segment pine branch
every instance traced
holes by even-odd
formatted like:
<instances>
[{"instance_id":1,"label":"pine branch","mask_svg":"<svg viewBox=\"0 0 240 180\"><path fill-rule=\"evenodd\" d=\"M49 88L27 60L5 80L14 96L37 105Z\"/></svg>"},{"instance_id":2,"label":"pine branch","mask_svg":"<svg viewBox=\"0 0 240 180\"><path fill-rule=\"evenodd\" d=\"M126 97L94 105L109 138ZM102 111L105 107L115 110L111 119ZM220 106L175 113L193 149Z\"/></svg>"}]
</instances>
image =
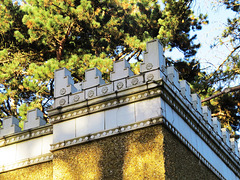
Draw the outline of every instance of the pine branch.
<instances>
[{"instance_id":1,"label":"pine branch","mask_svg":"<svg viewBox=\"0 0 240 180\"><path fill-rule=\"evenodd\" d=\"M226 88L222 91L209 97L204 99L201 101L202 103L205 102L210 101L210 100L220 96L224 94L226 94L230 92L239 91L240 89L240 85L232 87L229 88Z\"/></svg>"}]
</instances>

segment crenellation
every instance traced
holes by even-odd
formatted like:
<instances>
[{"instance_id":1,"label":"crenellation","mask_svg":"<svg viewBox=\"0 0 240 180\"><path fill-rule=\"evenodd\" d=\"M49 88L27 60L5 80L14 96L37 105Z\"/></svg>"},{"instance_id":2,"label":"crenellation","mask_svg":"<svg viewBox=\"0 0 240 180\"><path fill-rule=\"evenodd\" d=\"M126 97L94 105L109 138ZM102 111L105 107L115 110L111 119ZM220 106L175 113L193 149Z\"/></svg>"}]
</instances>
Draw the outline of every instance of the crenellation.
<instances>
[{"instance_id":1,"label":"crenellation","mask_svg":"<svg viewBox=\"0 0 240 180\"><path fill-rule=\"evenodd\" d=\"M8 116L10 117L7 117L3 119L3 124L1 129L0 127L0 137L1 137L11 134L16 133L21 131L21 128L19 126L19 120L13 116Z\"/></svg>"},{"instance_id":2,"label":"crenellation","mask_svg":"<svg viewBox=\"0 0 240 180\"><path fill-rule=\"evenodd\" d=\"M105 84L105 82L102 78L102 74L100 70L98 70L95 66L94 68L88 69L85 71L85 80L83 80L82 89L84 90L95 87L100 85Z\"/></svg>"},{"instance_id":3,"label":"crenellation","mask_svg":"<svg viewBox=\"0 0 240 180\"><path fill-rule=\"evenodd\" d=\"M25 130L37 127L42 126L46 124L46 121L44 120L42 111L41 111L37 108L30 110L27 112L27 119L24 123L24 130Z\"/></svg>"},{"instance_id":4,"label":"crenellation","mask_svg":"<svg viewBox=\"0 0 240 180\"><path fill-rule=\"evenodd\" d=\"M34 109L27 112L27 120L24 125L24 131L20 133L12 134L21 131L18 125L18 120L13 117L5 118L3 122L3 128L0 128L0 148L4 149L4 154L0 152L0 157L5 156L9 147L15 150L10 154L16 157L11 163L21 162L27 159L34 161L40 157L44 157L59 150L73 146L79 146L83 143L90 141L108 137L113 135L117 136L126 132L137 131L145 127L151 128L157 126L161 126L168 129L168 132L175 134L182 143L199 158L200 161L213 172L217 172L227 179L235 179L230 177L240 177L239 168L239 154L237 141L231 137L228 128L221 128L221 123L217 117L211 117L211 111L208 106L201 106L201 97L197 94L191 94L190 84L185 80L179 81L179 72L172 66L166 68L166 63L163 54L163 47L158 40L154 40L147 43L147 49L144 55L144 62L140 64L140 74L134 75L128 62L124 59L119 60L113 63L113 72L110 72L110 82L106 83L102 78L101 72L95 67L85 71L85 79L81 82L75 83L69 70L62 68L55 71L54 98L54 104L52 109L48 110L48 113L51 123L47 125L43 118L43 113L38 109ZM8 158L4 163L0 163L0 173L5 171L12 170L12 168L1 170L8 162ZM38 161L35 163L40 163L43 161ZM30 163L26 166L34 164Z\"/></svg>"},{"instance_id":5,"label":"crenellation","mask_svg":"<svg viewBox=\"0 0 240 180\"><path fill-rule=\"evenodd\" d=\"M232 151L238 156L239 156L238 147L238 143L235 138L230 138L230 143Z\"/></svg>"},{"instance_id":6,"label":"crenellation","mask_svg":"<svg viewBox=\"0 0 240 180\"><path fill-rule=\"evenodd\" d=\"M222 137L221 124L221 123L217 117L213 117L212 120L213 128L216 133L221 137Z\"/></svg>"},{"instance_id":7,"label":"crenellation","mask_svg":"<svg viewBox=\"0 0 240 180\"><path fill-rule=\"evenodd\" d=\"M180 83L180 91L183 97L185 97L190 103L191 101L191 91L189 83L185 80L181 80Z\"/></svg>"},{"instance_id":8,"label":"crenellation","mask_svg":"<svg viewBox=\"0 0 240 180\"><path fill-rule=\"evenodd\" d=\"M202 113L201 98L200 97L196 92L195 94L191 94L193 107L196 109L194 110L197 110L201 115Z\"/></svg>"},{"instance_id":9,"label":"crenellation","mask_svg":"<svg viewBox=\"0 0 240 180\"><path fill-rule=\"evenodd\" d=\"M174 66L171 66L167 67L167 74L168 80L172 83L179 89L180 89L179 77L179 73L178 72L175 68Z\"/></svg>"},{"instance_id":10,"label":"crenellation","mask_svg":"<svg viewBox=\"0 0 240 180\"><path fill-rule=\"evenodd\" d=\"M230 133L228 129L229 128L221 128L223 140L229 147L231 147L230 144Z\"/></svg>"},{"instance_id":11,"label":"crenellation","mask_svg":"<svg viewBox=\"0 0 240 180\"><path fill-rule=\"evenodd\" d=\"M213 126L212 122L211 111L209 107L207 106L203 106L202 108L202 112L204 120L211 126Z\"/></svg>"},{"instance_id":12,"label":"crenellation","mask_svg":"<svg viewBox=\"0 0 240 180\"><path fill-rule=\"evenodd\" d=\"M65 68L61 68L56 70L55 69L54 78L54 98L56 98L67 95L72 93L77 92L77 88L74 85L74 81L71 76L71 72L67 69Z\"/></svg>"},{"instance_id":13,"label":"crenellation","mask_svg":"<svg viewBox=\"0 0 240 180\"><path fill-rule=\"evenodd\" d=\"M124 59L120 59L122 60L114 61L113 66L113 70L114 71L110 72L110 81L114 81L125 78L129 77L134 75L134 74L130 68L130 64Z\"/></svg>"},{"instance_id":14,"label":"crenellation","mask_svg":"<svg viewBox=\"0 0 240 180\"><path fill-rule=\"evenodd\" d=\"M165 59L163 55L163 47L159 40L157 39L147 42L146 52L144 54L144 59L143 63L140 64L140 72L146 72L151 70L158 69L162 70L164 73L166 66L166 64Z\"/></svg>"}]
</instances>

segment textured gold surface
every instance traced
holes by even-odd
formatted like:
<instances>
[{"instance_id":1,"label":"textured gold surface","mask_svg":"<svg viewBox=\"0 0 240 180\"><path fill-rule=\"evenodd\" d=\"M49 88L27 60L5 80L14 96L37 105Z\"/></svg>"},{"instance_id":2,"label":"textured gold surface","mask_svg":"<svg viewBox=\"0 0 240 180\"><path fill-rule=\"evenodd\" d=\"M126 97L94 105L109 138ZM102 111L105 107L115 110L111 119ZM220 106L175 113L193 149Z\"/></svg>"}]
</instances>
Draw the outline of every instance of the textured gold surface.
<instances>
[{"instance_id":1,"label":"textured gold surface","mask_svg":"<svg viewBox=\"0 0 240 180\"><path fill-rule=\"evenodd\" d=\"M106 179L113 180L130 179L134 180L141 179L164 179L164 169L163 144L163 137L161 131L161 126L154 126L156 127L147 128L114 136L99 140L94 141L80 145L64 149L54 152L54 179L89 179Z\"/></svg>"},{"instance_id":2,"label":"textured gold surface","mask_svg":"<svg viewBox=\"0 0 240 180\"><path fill-rule=\"evenodd\" d=\"M10 171L3 173L0 174L0 180L52 180L53 175L52 168L52 161L43 163L35 165L15 170Z\"/></svg>"},{"instance_id":3,"label":"textured gold surface","mask_svg":"<svg viewBox=\"0 0 240 180\"><path fill-rule=\"evenodd\" d=\"M163 128L164 140L164 153L165 163L166 175L166 179L170 179L189 180L189 179L194 180L212 180L219 179L216 175L197 158L185 145L183 145L181 141L169 131L167 129Z\"/></svg>"}]
</instances>

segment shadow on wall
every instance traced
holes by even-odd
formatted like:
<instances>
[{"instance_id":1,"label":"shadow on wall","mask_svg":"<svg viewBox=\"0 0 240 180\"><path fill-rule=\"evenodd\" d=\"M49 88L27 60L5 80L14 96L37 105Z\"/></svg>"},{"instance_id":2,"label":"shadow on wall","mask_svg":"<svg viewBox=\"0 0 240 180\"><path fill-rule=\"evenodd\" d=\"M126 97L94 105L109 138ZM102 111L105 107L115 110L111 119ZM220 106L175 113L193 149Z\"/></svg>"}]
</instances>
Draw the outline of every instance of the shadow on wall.
<instances>
[{"instance_id":1,"label":"shadow on wall","mask_svg":"<svg viewBox=\"0 0 240 180\"><path fill-rule=\"evenodd\" d=\"M163 137L161 133L161 128L158 126L152 127L117 135L110 137L86 143L60 150L54 152L53 169L54 179L95 179L119 180L126 179L163 179L165 172L164 168L163 145Z\"/></svg>"}]
</instances>

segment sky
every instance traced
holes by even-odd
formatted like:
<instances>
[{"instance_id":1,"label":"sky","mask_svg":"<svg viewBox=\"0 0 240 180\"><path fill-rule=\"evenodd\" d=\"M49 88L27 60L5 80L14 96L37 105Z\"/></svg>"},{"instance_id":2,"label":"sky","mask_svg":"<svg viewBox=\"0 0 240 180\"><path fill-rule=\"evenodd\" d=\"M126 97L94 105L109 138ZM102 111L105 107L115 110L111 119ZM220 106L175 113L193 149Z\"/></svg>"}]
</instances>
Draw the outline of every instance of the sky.
<instances>
[{"instance_id":1,"label":"sky","mask_svg":"<svg viewBox=\"0 0 240 180\"><path fill-rule=\"evenodd\" d=\"M216 69L227 56L231 50L229 47L223 46L217 46L213 48L211 48L212 45L217 42L216 38L220 36L224 29L228 17L232 17L235 15L231 10L227 10L225 6L221 6L215 2L217 1L215 0L195 0L193 4L192 5L194 12L195 15L199 15L200 13L209 15L208 16L209 25L203 25L203 26L202 30L196 31L191 34L197 34L197 38L196 42L201 44L201 46L198 51L195 58L199 60L201 64L201 68L206 70L209 71ZM183 58L183 54L176 49L171 52L166 52L165 55L171 57L176 60L180 58Z\"/></svg>"}]
</instances>

